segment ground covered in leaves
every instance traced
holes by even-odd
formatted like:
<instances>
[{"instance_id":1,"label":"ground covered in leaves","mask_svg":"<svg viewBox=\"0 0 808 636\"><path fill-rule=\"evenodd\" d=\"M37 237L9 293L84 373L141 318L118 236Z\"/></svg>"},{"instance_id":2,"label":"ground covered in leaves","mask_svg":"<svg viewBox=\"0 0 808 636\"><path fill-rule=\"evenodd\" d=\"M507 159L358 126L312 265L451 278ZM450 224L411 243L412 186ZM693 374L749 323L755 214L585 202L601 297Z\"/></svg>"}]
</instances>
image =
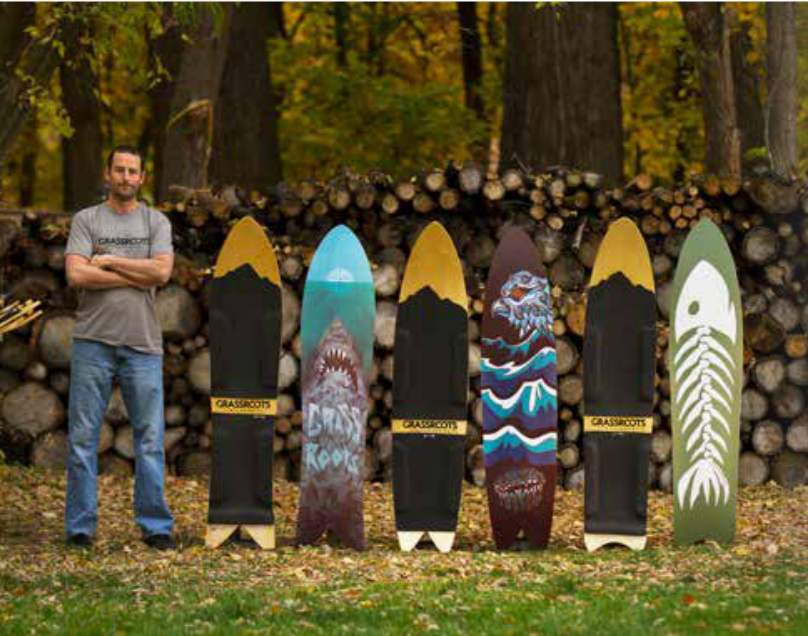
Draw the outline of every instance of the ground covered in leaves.
<instances>
[{"instance_id":1,"label":"ground covered in leaves","mask_svg":"<svg viewBox=\"0 0 808 636\"><path fill-rule=\"evenodd\" d=\"M718 633L808 633L808 487L788 492L775 485L741 491L737 540L731 547L711 544L679 549L672 545L672 497L652 492L649 503L649 547L639 554L618 548L587 554L583 548L583 495L559 490L550 549L543 552L497 552L491 538L484 490L468 487L464 492L455 551L447 556L428 549L404 555L397 550L390 485L368 485L365 509L369 551L357 553L324 543L305 549L292 546L298 494L294 484L275 484L278 549L265 553L249 543L232 542L213 552L206 549L203 541L207 509L206 481L169 478L167 488L181 546L177 552L160 553L143 546L132 518L132 479L110 476L101 477L99 534L92 550L69 549L63 542L64 476L0 464L0 633L261 633L407 633L437 630L443 633L647 633L651 631L684 634L696 628Z\"/></svg>"}]
</instances>

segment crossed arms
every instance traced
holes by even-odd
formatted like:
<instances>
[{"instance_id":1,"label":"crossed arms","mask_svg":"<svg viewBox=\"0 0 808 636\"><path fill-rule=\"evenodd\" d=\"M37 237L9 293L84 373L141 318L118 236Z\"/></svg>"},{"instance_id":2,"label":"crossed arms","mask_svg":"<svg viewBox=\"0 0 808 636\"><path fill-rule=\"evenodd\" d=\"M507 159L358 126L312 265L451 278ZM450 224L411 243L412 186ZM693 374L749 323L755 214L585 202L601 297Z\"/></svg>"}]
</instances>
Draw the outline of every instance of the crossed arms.
<instances>
[{"instance_id":1,"label":"crossed arms","mask_svg":"<svg viewBox=\"0 0 808 636\"><path fill-rule=\"evenodd\" d=\"M164 284L169 280L173 267L174 256L170 254L159 254L149 259L136 259L104 254L96 255L89 259L78 254L67 254L65 262L67 281L71 287L96 290L129 287L147 289Z\"/></svg>"}]
</instances>

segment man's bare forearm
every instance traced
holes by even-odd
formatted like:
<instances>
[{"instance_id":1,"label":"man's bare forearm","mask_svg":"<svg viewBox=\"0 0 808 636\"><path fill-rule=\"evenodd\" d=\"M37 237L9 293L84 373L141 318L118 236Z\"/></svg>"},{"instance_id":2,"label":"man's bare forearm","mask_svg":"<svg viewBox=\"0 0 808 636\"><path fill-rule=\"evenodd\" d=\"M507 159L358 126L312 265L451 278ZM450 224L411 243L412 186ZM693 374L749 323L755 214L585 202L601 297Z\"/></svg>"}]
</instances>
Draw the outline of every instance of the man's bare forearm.
<instances>
[{"instance_id":1,"label":"man's bare forearm","mask_svg":"<svg viewBox=\"0 0 808 636\"><path fill-rule=\"evenodd\" d=\"M143 287L155 287L162 283L162 278L152 273L144 273L123 269L125 268L118 269L110 266L110 271L120 276L133 284Z\"/></svg>"},{"instance_id":2,"label":"man's bare forearm","mask_svg":"<svg viewBox=\"0 0 808 636\"><path fill-rule=\"evenodd\" d=\"M98 290L137 286L130 280L122 276L116 272L102 269L89 264L76 264L71 267L69 282L71 286L79 289Z\"/></svg>"},{"instance_id":3,"label":"man's bare forearm","mask_svg":"<svg viewBox=\"0 0 808 636\"><path fill-rule=\"evenodd\" d=\"M156 259L133 259L124 257L105 255L102 261L102 267L113 272L138 285L146 287L152 287L165 283L170 275L171 265Z\"/></svg>"}]
</instances>

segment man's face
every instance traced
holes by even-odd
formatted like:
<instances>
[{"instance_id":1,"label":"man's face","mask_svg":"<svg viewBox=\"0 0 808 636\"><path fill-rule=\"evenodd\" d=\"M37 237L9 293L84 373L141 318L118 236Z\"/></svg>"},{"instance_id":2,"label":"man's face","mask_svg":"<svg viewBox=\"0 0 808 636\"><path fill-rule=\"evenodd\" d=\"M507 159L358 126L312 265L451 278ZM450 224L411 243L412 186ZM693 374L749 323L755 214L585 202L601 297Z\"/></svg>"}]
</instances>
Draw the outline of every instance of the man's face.
<instances>
[{"instance_id":1,"label":"man's face","mask_svg":"<svg viewBox=\"0 0 808 636\"><path fill-rule=\"evenodd\" d=\"M110 187L111 196L121 202L127 202L134 199L144 180L145 174L142 170L141 161L137 155L119 152L113 155L112 166L107 168L105 177Z\"/></svg>"}]
</instances>

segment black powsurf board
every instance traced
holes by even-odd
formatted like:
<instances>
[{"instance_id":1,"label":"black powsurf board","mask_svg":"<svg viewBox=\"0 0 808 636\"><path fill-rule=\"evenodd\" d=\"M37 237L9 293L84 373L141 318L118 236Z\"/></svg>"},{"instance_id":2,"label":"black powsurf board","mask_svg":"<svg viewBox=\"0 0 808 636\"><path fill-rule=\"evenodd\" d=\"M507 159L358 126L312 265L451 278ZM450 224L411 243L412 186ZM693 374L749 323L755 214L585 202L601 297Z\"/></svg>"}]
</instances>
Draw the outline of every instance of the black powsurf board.
<instances>
[{"instance_id":1,"label":"black powsurf board","mask_svg":"<svg viewBox=\"0 0 808 636\"><path fill-rule=\"evenodd\" d=\"M585 541L587 549L592 550L609 543L619 543L634 549L643 549L646 538L647 480L653 412L656 330L656 307L653 277L648 252L640 231L630 220L623 218L613 223L600 246L588 290L584 350L584 450L586 466L585 493Z\"/></svg>"},{"instance_id":2,"label":"black powsurf board","mask_svg":"<svg viewBox=\"0 0 808 636\"><path fill-rule=\"evenodd\" d=\"M412 250L401 288L396 325L394 352L393 421L393 483L396 525L400 545L403 550L413 550L424 533L428 534L440 551L450 551L454 540L464 474L464 440L466 431L468 371L467 300L462 269L450 237L439 223L432 223L422 232Z\"/></svg>"},{"instance_id":3,"label":"black powsurf board","mask_svg":"<svg viewBox=\"0 0 808 636\"><path fill-rule=\"evenodd\" d=\"M264 548L274 548L274 519L272 506L273 440L277 398L281 324L281 298L279 270L272 247L262 227L248 216L238 222L229 233L218 258L211 284L210 303L211 411L213 427L213 451L211 473L207 542L209 547L217 547L240 526Z\"/></svg>"}]
</instances>

